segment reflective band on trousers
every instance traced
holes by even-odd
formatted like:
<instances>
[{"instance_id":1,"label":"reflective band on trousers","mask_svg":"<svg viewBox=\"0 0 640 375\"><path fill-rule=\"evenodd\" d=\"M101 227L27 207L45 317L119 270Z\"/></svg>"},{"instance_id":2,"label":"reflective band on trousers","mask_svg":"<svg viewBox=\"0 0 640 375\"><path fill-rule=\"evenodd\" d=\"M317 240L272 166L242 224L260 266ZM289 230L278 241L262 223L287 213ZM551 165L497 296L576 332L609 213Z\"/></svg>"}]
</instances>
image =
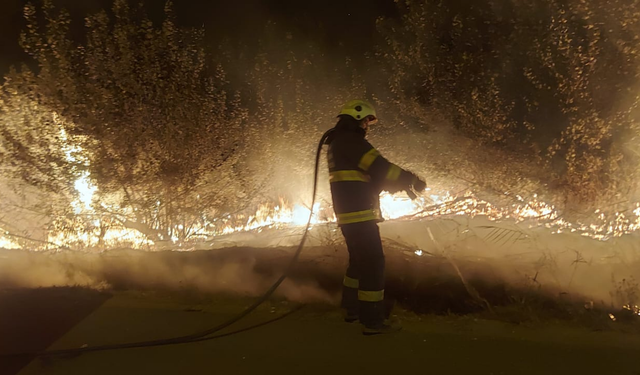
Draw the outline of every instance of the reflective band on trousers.
<instances>
[{"instance_id":1,"label":"reflective band on trousers","mask_svg":"<svg viewBox=\"0 0 640 375\"><path fill-rule=\"evenodd\" d=\"M347 276L345 276L343 280L343 284L344 286L349 288L358 289L359 287L359 280L357 279L351 278Z\"/></svg>"},{"instance_id":2,"label":"reflective band on trousers","mask_svg":"<svg viewBox=\"0 0 640 375\"><path fill-rule=\"evenodd\" d=\"M376 291L367 291L359 290L358 293L358 298L360 301L371 302L379 302L384 300L384 290Z\"/></svg>"},{"instance_id":3,"label":"reflective band on trousers","mask_svg":"<svg viewBox=\"0 0 640 375\"><path fill-rule=\"evenodd\" d=\"M387 173L386 178L389 181L397 181L399 178L401 174L402 169L397 166L392 164L389 168Z\"/></svg>"},{"instance_id":4,"label":"reflective band on trousers","mask_svg":"<svg viewBox=\"0 0 640 375\"><path fill-rule=\"evenodd\" d=\"M359 171L355 170L342 170L338 171L330 172L329 177L331 183L345 181L355 181L368 182L370 181L370 177Z\"/></svg>"},{"instance_id":5,"label":"reflective band on trousers","mask_svg":"<svg viewBox=\"0 0 640 375\"><path fill-rule=\"evenodd\" d=\"M358 167L364 171L368 171L368 170L375 160L381 154L374 148L373 148L364 154L360 160Z\"/></svg>"},{"instance_id":6,"label":"reflective band on trousers","mask_svg":"<svg viewBox=\"0 0 640 375\"><path fill-rule=\"evenodd\" d=\"M355 212L336 214L338 224L349 224L363 222L368 221L379 220L380 218L378 211L371 209L367 210Z\"/></svg>"}]
</instances>

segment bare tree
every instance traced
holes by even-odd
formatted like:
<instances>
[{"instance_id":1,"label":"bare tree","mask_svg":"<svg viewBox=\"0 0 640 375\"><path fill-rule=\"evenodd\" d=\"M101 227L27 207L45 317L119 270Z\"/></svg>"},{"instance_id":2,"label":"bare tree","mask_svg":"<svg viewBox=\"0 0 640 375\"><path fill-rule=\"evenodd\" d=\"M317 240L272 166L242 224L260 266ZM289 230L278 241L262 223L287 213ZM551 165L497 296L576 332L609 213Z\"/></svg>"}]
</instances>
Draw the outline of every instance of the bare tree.
<instances>
[{"instance_id":1,"label":"bare tree","mask_svg":"<svg viewBox=\"0 0 640 375\"><path fill-rule=\"evenodd\" d=\"M239 107L237 97L227 94L225 74L221 67L209 62L202 44L203 30L183 30L175 25L170 1L165 8L165 19L159 27L151 22L141 7L131 9L126 0L115 0L111 15L103 11L85 18L85 39L78 44L69 34L70 16L63 10L55 9L50 1L44 1L41 17L37 8L31 4L25 6L26 30L21 37L22 46L38 63L36 74L25 68L7 83L26 82L34 88L21 93L8 87L3 93L6 101L31 100L43 113L37 114L21 110L22 117L14 116L15 120L30 125L35 133L53 132L43 117L59 116L59 126L74 140L73 145L81 158L62 158L60 144L43 139L34 149L34 140L13 131L21 126L3 126L3 138L12 145L11 152L15 156L28 149L42 153L51 148L57 156L55 168L46 160L33 161L33 157L12 158L18 167L29 165L23 176L26 182L36 180L51 189L52 181L62 180L70 187L81 166L97 189L93 210L116 219L121 225L138 230L152 240L185 239L206 221L207 214L213 214L235 204L232 192L243 188L235 183L233 169L245 114Z\"/></svg>"},{"instance_id":2,"label":"bare tree","mask_svg":"<svg viewBox=\"0 0 640 375\"><path fill-rule=\"evenodd\" d=\"M638 161L637 155L624 151L626 142L638 134L637 117L640 52L638 0L618 0L611 2L519 0L483 1L471 3L461 1L406 1L398 2L401 20L381 20L378 26L384 41L378 51L393 93L392 98L400 110L407 113L421 113L428 109L439 113L461 133L488 147L502 149L514 155L540 161L540 178L579 201L592 202L598 197L607 199L628 189L635 179L632 174Z\"/></svg>"}]
</instances>

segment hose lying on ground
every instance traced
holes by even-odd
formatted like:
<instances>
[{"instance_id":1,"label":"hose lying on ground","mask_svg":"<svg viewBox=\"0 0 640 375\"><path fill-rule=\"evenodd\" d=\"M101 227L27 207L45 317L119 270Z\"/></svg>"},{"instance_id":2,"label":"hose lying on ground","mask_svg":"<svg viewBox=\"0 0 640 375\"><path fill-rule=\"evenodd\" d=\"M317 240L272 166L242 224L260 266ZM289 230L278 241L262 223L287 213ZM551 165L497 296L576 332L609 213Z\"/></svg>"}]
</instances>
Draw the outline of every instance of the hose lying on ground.
<instances>
[{"instance_id":1,"label":"hose lying on ground","mask_svg":"<svg viewBox=\"0 0 640 375\"><path fill-rule=\"evenodd\" d=\"M286 278L289 272L297 261L305 243L311 223L316 198L319 166L319 160L323 145L333 129L329 129L322 137L318 145L315 158L313 192L310 213L302 237L294 255L285 269L283 273L271 286L268 290L251 305L237 315L218 325L206 330L187 335L163 339L117 344L93 346L78 348L46 351L17 353L0 355L0 358L7 357L25 356L36 357L79 354L89 352L134 348L161 346L178 344L202 341L227 336L248 330L243 329L229 333L215 336L209 336L230 326L248 315L272 296L275 291ZM270 320L269 322L278 320L301 308L301 306L278 318ZM266 323L250 327L253 328L266 324Z\"/></svg>"}]
</instances>

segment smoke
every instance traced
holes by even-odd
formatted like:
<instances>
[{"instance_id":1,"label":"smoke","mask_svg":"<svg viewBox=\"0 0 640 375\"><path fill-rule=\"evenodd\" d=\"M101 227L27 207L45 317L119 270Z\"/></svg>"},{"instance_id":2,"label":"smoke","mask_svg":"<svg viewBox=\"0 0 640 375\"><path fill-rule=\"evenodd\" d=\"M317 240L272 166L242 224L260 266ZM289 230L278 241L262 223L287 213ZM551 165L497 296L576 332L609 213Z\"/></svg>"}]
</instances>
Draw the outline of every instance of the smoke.
<instances>
[{"instance_id":1,"label":"smoke","mask_svg":"<svg viewBox=\"0 0 640 375\"><path fill-rule=\"evenodd\" d=\"M427 289L439 289L438 282L461 285L466 283L479 288L480 294L489 293L486 298L498 304L506 302L525 292L541 293L557 300L569 298L619 308L626 304L639 304L640 250L636 234L604 241L598 241L572 233L553 234L545 227L529 228L528 223L514 224L491 222L482 218L453 218L442 220L427 220L407 222L393 222L381 224L381 234L390 241L387 252L399 245L405 259L389 264L390 273L398 274L405 278L404 287L412 283ZM442 285L445 296L452 285Z\"/></svg>"},{"instance_id":2,"label":"smoke","mask_svg":"<svg viewBox=\"0 0 640 375\"><path fill-rule=\"evenodd\" d=\"M67 251L55 252L32 252L21 250L5 250L0 253L0 288L32 288L62 286L81 286L99 289L128 290L162 290L185 291L208 293L226 293L247 296L257 296L262 294L275 280L283 270L283 264L277 262L265 267L266 257L248 249L228 249L230 250L187 252L144 252L132 250L115 250L99 254ZM298 302L320 302L335 303L335 295L320 288L315 280L309 279L285 280L274 296ZM271 257L278 252L269 250Z\"/></svg>"},{"instance_id":3,"label":"smoke","mask_svg":"<svg viewBox=\"0 0 640 375\"><path fill-rule=\"evenodd\" d=\"M624 306L640 305L640 249L636 236L630 235L604 242L569 233L552 235L545 227L528 228L527 223L511 224L491 222L483 218L456 217L441 219L384 222L380 225L387 259L387 289L389 297L397 299L407 308L421 312L444 313L448 311L458 313L478 311L478 296L494 307L545 300L554 305L570 301L620 309ZM281 244L266 248L248 247L248 234L241 233L223 238L224 248L204 251L171 251L149 252L123 249L94 253L69 251L51 252L33 252L21 250L0 250L0 288L31 288L61 286L83 286L98 289L121 290L165 290L211 294L218 293L255 297L261 295L285 269L294 250L293 244L299 237L292 238L290 231L274 231L251 235L252 245ZM310 234L308 246L287 279L276 292L276 297L299 302L316 302L337 304L347 252L338 232L328 230L323 226L315 226Z\"/></svg>"}]
</instances>

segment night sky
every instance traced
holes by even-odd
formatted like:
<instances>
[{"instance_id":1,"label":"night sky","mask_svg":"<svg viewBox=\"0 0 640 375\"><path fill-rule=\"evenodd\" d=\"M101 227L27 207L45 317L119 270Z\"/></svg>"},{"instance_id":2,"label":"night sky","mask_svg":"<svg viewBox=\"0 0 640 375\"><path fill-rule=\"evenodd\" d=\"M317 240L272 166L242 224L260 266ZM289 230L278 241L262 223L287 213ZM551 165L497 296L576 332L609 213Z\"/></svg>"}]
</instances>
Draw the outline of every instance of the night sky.
<instances>
[{"instance_id":1,"label":"night sky","mask_svg":"<svg viewBox=\"0 0 640 375\"><path fill-rule=\"evenodd\" d=\"M174 1L174 7L179 23L184 26L205 26L207 37L212 47L223 37L229 37L238 41L250 43L255 41L264 28L265 22L269 20L273 21L285 31L291 31L299 38L305 38L312 41L328 53L343 54L345 50L355 53L364 53L370 49L376 18L380 16L393 16L395 12L395 5L393 0L264 0L226 1ZM10 65L29 60L22 51L18 43L19 34L23 26L22 8L27 0L0 0L0 74L4 74ZM54 0L54 4L70 11L75 22L76 30L81 30L83 17L102 8L110 8L113 0ZM144 2L152 19L161 20L165 0L146 0Z\"/></svg>"}]
</instances>

